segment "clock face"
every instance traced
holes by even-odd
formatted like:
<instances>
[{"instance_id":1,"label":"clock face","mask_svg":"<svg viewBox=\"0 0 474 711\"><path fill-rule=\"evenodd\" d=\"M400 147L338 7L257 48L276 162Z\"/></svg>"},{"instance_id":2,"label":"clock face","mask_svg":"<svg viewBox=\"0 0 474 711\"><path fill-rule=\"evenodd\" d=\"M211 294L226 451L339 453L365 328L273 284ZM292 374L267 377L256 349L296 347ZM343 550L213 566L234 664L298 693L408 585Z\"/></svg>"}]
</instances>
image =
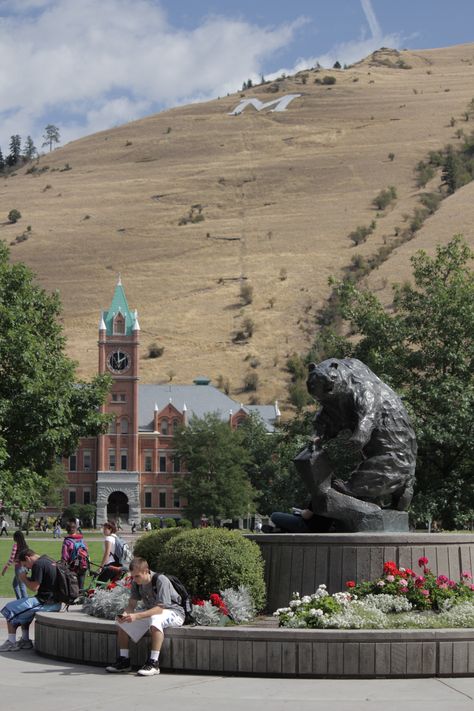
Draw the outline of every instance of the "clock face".
<instances>
[{"instance_id":1,"label":"clock face","mask_svg":"<svg viewBox=\"0 0 474 711\"><path fill-rule=\"evenodd\" d=\"M127 370L130 366L131 360L129 355L123 351L118 350L111 353L108 358L108 368L113 372L117 373L121 373Z\"/></svg>"}]
</instances>

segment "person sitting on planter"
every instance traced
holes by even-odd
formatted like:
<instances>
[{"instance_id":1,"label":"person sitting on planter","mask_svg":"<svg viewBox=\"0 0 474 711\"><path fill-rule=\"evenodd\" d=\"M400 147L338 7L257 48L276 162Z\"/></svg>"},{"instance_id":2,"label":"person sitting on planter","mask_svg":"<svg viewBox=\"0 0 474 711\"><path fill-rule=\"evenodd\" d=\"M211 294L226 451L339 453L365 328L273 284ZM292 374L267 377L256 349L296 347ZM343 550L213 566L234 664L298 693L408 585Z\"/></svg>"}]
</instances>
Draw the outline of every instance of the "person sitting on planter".
<instances>
[{"instance_id":1,"label":"person sitting on planter","mask_svg":"<svg viewBox=\"0 0 474 711\"><path fill-rule=\"evenodd\" d=\"M185 616L180 597L167 577L163 575L157 575L150 570L147 562L144 558L135 557L130 564L130 576L133 580L130 597L127 606L121 614L117 616L119 655L116 664L105 667L108 673L119 673L131 671L129 655L129 642L131 637L137 643L149 628L151 637L151 649L149 657L144 666L137 671L139 676L152 676L160 673L159 664L159 657L164 637L164 630L168 627L179 627L183 625ZM145 609L135 613L136 607L139 601L143 602Z\"/></svg>"},{"instance_id":2,"label":"person sitting on planter","mask_svg":"<svg viewBox=\"0 0 474 711\"><path fill-rule=\"evenodd\" d=\"M271 520L277 530L265 527L263 532L300 533L310 533L327 532L333 529L333 523L332 519L323 517L313 512L311 500L306 508L302 509L293 507L291 513L277 512L272 513Z\"/></svg>"},{"instance_id":3,"label":"person sitting on planter","mask_svg":"<svg viewBox=\"0 0 474 711\"><path fill-rule=\"evenodd\" d=\"M31 570L31 574L28 578L26 572L17 574L21 581L25 583L28 588L34 592L34 596L15 600L6 604L0 612L7 619L8 638L0 647L0 651L16 651L33 648L33 644L29 638L29 628L37 612L41 611L54 612L61 610L61 604L54 601L54 593L57 573L55 563L45 555L40 556L31 549L27 548L19 552L18 561L24 567ZM16 642L16 630L22 626L22 639Z\"/></svg>"}]
</instances>

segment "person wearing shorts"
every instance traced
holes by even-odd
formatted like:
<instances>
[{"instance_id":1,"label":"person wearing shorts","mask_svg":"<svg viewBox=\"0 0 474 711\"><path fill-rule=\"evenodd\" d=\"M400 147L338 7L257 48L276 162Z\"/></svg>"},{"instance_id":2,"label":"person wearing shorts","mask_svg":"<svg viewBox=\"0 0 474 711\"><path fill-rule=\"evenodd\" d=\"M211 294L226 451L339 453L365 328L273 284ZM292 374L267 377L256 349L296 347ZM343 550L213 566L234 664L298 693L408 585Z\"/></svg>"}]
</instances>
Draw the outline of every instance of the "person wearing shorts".
<instances>
[{"instance_id":1,"label":"person wearing shorts","mask_svg":"<svg viewBox=\"0 0 474 711\"><path fill-rule=\"evenodd\" d=\"M164 630L168 627L180 627L184 624L185 615L180 596L166 576L153 573L150 569L146 560L138 557L132 560L130 564L130 575L133 581L129 601L122 614L117 617L119 654L116 664L105 667L108 673L121 673L131 671L129 652L130 639L137 643L149 629L151 640L151 649L149 657L144 666L136 672L140 676L152 676L160 673L159 664L159 657L164 638ZM139 601L143 603L144 609L137 612L135 610Z\"/></svg>"},{"instance_id":2,"label":"person wearing shorts","mask_svg":"<svg viewBox=\"0 0 474 711\"><path fill-rule=\"evenodd\" d=\"M20 565L32 571L29 578L26 573L19 573L19 577L34 594L34 596L15 600L6 604L0 612L7 619L8 638L0 647L1 652L19 651L23 649L33 649L33 644L29 637L29 628L37 611L59 611L62 605L54 601L54 592L57 572L53 561L46 556L40 556L27 547L19 553L18 558ZM17 642L16 637L18 627L22 628L22 638Z\"/></svg>"}]
</instances>

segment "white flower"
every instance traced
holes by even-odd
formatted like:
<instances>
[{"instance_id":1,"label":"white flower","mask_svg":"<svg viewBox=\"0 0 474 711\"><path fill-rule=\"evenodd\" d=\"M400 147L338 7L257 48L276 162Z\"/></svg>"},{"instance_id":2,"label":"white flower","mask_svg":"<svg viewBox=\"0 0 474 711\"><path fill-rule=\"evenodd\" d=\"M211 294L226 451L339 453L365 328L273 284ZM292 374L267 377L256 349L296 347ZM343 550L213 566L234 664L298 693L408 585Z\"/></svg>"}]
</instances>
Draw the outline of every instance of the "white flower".
<instances>
[{"instance_id":1,"label":"white flower","mask_svg":"<svg viewBox=\"0 0 474 711\"><path fill-rule=\"evenodd\" d=\"M377 583L377 586L382 588L383 587L385 586L385 582L383 580L379 580Z\"/></svg>"},{"instance_id":2,"label":"white flower","mask_svg":"<svg viewBox=\"0 0 474 711\"><path fill-rule=\"evenodd\" d=\"M292 608L296 608L302 605L302 601L298 599L294 599L290 601L290 607Z\"/></svg>"},{"instance_id":3,"label":"white flower","mask_svg":"<svg viewBox=\"0 0 474 711\"><path fill-rule=\"evenodd\" d=\"M316 617L322 617L324 614L322 610L318 608L311 608L309 612L310 615Z\"/></svg>"},{"instance_id":4,"label":"white flower","mask_svg":"<svg viewBox=\"0 0 474 711\"><path fill-rule=\"evenodd\" d=\"M302 603L307 603L311 602L311 597L307 595L302 598Z\"/></svg>"},{"instance_id":5,"label":"white flower","mask_svg":"<svg viewBox=\"0 0 474 711\"><path fill-rule=\"evenodd\" d=\"M294 617L294 613L295 612L291 611L287 613L287 615L289 618Z\"/></svg>"},{"instance_id":6,"label":"white flower","mask_svg":"<svg viewBox=\"0 0 474 711\"><path fill-rule=\"evenodd\" d=\"M318 589L325 589L328 587L324 584L320 584L318 587Z\"/></svg>"}]
</instances>

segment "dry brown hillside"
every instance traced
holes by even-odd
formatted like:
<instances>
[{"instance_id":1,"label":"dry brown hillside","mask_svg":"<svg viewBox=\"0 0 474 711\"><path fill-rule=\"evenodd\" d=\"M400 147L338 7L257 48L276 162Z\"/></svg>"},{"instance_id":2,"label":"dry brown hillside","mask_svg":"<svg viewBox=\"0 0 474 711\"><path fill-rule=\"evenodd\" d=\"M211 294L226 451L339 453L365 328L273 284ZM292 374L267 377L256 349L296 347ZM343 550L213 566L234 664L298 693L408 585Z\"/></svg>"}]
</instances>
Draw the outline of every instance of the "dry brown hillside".
<instances>
[{"instance_id":1,"label":"dry brown hillside","mask_svg":"<svg viewBox=\"0 0 474 711\"><path fill-rule=\"evenodd\" d=\"M178 108L75 141L41 158L34 174L23 168L0 183L0 211L6 216L13 207L23 214L17 225L1 224L0 237L10 243L30 224L30 239L10 247L13 259L27 262L47 290L60 289L69 354L78 361L80 376L90 376L97 367L96 342L99 311L109 305L119 271L131 306L138 309L143 345L142 382L189 382L197 375L229 378L232 394L248 402L249 393L238 394L252 362L261 382L256 397L262 402L285 398L288 376L284 366L289 353L307 351L315 331L315 313L329 295L328 276L337 275L355 254L369 255L392 237L418 203L414 167L428 152L456 142L456 129L474 130L474 116L467 123L462 116L474 95L474 48L474 44L441 49L398 53L384 49L348 70L309 71L246 91L244 96L269 101L290 93L301 93L282 114L248 108L240 116L229 116L243 94ZM461 231L474 246L473 183L447 199L414 239L397 249L368 282L377 289L409 275L409 255L420 247L430 248ZM370 203L381 189L393 184L399 196L393 206L378 217ZM359 225L367 225L376 218L376 228L365 244L354 247L347 235ZM232 339L247 317L254 323L253 336L237 344ZM239 297L241 276L253 289L253 302L243 307ZM202 206L203 221L178 225L194 205ZM162 358L147 359L147 346L155 340L165 348ZM337 78L333 86L314 82L328 75Z\"/></svg>"}]
</instances>

